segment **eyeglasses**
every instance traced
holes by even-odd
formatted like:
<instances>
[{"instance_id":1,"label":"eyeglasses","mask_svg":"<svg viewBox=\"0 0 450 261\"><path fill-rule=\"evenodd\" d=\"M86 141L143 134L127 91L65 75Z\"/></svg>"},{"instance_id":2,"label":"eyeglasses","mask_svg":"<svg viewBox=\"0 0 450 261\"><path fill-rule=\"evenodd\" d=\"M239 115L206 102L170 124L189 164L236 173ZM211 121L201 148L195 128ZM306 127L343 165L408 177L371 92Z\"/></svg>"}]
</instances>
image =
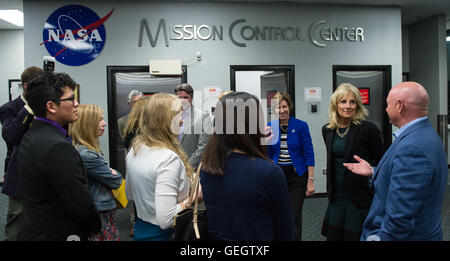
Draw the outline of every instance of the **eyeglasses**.
<instances>
[{"instance_id":1,"label":"eyeglasses","mask_svg":"<svg viewBox=\"0 0 450 261\"><path fill-rule=\"evenodd\" d=\"M75 95L73 96L68 98L60 99L56 100L55 102L70 101L71 101L73 106L75 106L75 100L76 102Z\"/></svg>"},{"instance_id":2,"label":"eyeglasses","mask_svg":"<svg viewBox=\"0 0 450 261\"><path fill-rule=\"evenodd\" d=\"M75 96L70 96L72 97L62 99L58 99L56 102L66 101L70 101L74 102L75 100Z\"/></svg>"}]
</instances>

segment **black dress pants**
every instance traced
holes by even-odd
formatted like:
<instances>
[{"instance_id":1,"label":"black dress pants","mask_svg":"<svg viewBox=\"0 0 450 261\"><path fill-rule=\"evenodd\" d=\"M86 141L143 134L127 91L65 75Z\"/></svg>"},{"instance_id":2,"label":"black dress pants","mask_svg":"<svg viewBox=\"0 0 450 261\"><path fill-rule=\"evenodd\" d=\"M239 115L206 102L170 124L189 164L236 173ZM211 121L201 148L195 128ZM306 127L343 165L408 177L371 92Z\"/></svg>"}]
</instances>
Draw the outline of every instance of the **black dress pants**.
<instances>
[{"instance_id":1,"label":"black dress pants","mask_svg":"<svg viewBox=\"0 0 450 261\"><path fill-rule=\"evenodd\" d=\"M295 171L293 165L288 165L284 166L280 165L286 177L289 192L290 196L291 208L294 224L294 241L302 241L302 210L304 201L306 196L307 182L308 173L306 172L300 177Z\"/></svg>"}]
</instances>

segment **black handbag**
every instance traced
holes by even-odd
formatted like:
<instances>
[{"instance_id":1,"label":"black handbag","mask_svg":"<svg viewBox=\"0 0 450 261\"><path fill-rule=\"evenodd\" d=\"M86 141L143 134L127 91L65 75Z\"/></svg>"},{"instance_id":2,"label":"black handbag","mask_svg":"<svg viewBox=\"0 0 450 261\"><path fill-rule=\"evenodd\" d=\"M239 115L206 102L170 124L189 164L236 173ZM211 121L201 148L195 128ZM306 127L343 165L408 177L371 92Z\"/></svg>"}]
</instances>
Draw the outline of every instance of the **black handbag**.
<instances>
[{"instance_id":1,"label":"black handbag","mask_svg":"<svg viewBox=\"0 0 450 261\"><path fill-rule=\"evenodd\" d=\"M194 199L195 201L194 208L188 208L180 212L175 216L173 224L174 230L172 237L172 241L202 241L207 240L207 216L206 209L198 209L198 203L199 187L200 183L199 181L200 171L202 164L201 162L197 169L195 178L194 179L194 188L191 195L189 196L190 198L195 197Z\"/></svg>"}]
</instances>

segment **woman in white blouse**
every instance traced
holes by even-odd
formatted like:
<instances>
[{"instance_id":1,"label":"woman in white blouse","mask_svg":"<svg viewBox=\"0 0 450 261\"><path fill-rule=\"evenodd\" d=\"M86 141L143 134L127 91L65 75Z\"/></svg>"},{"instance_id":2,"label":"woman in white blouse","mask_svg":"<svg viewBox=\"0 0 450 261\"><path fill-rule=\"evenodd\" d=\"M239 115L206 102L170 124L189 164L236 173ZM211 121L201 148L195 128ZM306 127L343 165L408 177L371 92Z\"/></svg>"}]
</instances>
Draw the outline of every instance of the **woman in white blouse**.
<instances>
[{"instance_id":1,"label":"woman in white blouse","mask_svg":"<svg viewBox=\"0 0 450 261\"><path fill-rule=\"evenodd\" d=\"M171 225L176 214L184 209L189 205L188 198L190 185L189 181L193 171L187 162L187 158L177 142L177 134L179 130L181 110L181 102L175 95L159 93L152 96L145 106L144 110L140 119L138 133L126 158L127 172L126 189L128 199L134 199L137 215L134 230L134 241L169 241L173 231Z\"/></svg>"}]
</instances>

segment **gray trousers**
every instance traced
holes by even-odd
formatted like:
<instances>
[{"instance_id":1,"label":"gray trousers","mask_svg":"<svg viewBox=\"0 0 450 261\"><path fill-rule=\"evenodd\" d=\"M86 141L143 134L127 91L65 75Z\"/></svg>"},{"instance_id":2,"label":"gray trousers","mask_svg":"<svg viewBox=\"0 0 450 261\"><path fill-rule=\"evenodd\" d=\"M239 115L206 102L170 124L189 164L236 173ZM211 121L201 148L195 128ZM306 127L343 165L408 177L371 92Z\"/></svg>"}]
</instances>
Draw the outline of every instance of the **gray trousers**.
<instances>
[{"instance_id":1,"label":"gray trousers","mask_svg":"<svg viewBox=\"0 0 450 261\"><path fill-rule=\"evenodd\" d=\"M8 206L7 219L5 227L5 236L4 240L7 241L17 241L19 237L20 231L22 226L24 209L24 200L20 198L10 197L9 198L9 202Z\"/></svg>"}]
</instances>

